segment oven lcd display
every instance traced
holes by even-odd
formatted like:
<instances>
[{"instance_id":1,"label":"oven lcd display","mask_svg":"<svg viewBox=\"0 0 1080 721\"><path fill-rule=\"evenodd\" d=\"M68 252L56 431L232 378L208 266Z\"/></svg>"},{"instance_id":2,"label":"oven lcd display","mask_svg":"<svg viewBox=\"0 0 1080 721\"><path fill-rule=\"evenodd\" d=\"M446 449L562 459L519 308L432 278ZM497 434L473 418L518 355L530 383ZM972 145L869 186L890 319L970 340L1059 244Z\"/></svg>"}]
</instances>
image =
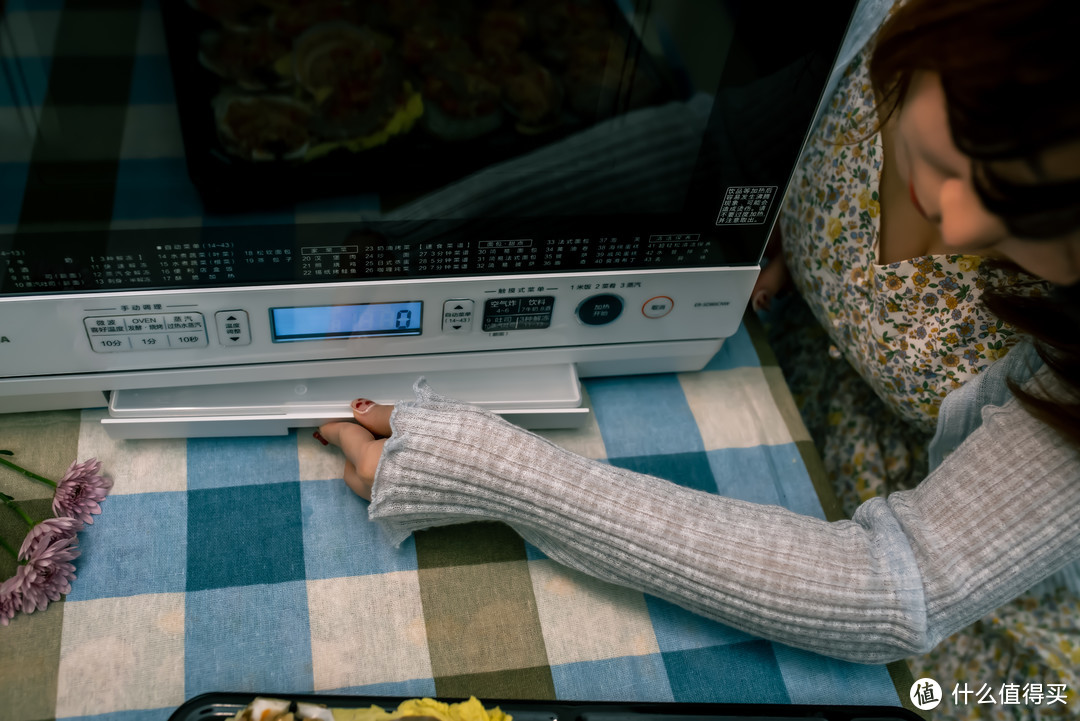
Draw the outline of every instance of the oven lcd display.
<instances>
[{"instance_id":1,"label":"oven lcd display","mask_svg":"<svg viewBox=\"0 0 1080 721\"><path fill-rule=\"evenodd\" d=\"M409 301L405 302L325 306L270 308L274 342L289 342L382 336L421 335L422 301Z\"/></svg>"}]
</instances>

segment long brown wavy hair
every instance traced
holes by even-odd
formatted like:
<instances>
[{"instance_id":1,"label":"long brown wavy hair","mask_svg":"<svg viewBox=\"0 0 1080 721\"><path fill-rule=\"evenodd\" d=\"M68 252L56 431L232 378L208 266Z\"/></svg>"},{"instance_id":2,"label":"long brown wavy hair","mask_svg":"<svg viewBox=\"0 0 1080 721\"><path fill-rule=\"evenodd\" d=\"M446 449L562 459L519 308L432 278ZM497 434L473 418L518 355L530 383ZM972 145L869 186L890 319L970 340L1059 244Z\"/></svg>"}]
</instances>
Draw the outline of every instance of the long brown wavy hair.
<instances>
[{"instance_id":1,"label":"long brown wavy hair","mask_svg":"<svg viewBox=\"0 0 1080 721\"><path fill-rule=\"evenodd\" d=\"M879 32L870 61L870 79L882 101L879 116L882 123L901 105L917 70L939 73L946 98L951 135L956 146L972 160L975 189L987 210L1000 217L1014 236L1036 242L1080 231L1080 167L1074 179L1030 185L1012 183L994 173L995 162L1023 160L1036 169L1045 151L1080 139L1080 53L1077 48L1080 25L1080 0L909 0L896 9ZM1010 389L1030 412L1080 445L1080 284L1055 288L1049 295L1029 297L1001 290L985 293L982 300L992 312L1031 337L1040 356L1065 386L1065 396L1026 392L1010 380Z\"/></svg>"}]
</instances>

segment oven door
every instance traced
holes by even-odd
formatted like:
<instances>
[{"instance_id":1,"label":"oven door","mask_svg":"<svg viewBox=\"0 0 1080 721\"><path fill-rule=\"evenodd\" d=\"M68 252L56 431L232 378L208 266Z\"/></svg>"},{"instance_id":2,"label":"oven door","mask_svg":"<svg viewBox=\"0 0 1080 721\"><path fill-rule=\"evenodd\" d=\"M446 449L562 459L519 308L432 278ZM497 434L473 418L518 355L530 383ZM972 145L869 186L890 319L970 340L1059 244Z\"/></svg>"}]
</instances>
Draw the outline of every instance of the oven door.
<instances>
[{"instance_id":1,"label":"oven door","mask_svg":"<svg viewBox=\"0 0 1080 721\"><path fill-rule=\"evenodd\" d=\"M523 370L494 397L470 390L469 372L543 368L551 372L548 396L580 418L578 376L700 369L738 327L764 248L852 11L855 0L782 7L749 0L509 0L318 2L286 5L255 0L130 1L47 10L9 3L0 21L0 179L0 411L97 406L114 390L113 414L148 417L133 393L168 414L197 396L204 416L234 416L250 393L212 408L213 391L169 399L148 395L149 389L187 389L261 382L319 387L320 400L306 409L309 419L347 400L316 379L339 379L334 388L354 387L357 375L396 389L395 374L460 373L463 396L505 411L551 409L527 387L536 372ZM278 412L295 400L281 384L261 389L281 396Z\"/></svg>"}]
</instances>

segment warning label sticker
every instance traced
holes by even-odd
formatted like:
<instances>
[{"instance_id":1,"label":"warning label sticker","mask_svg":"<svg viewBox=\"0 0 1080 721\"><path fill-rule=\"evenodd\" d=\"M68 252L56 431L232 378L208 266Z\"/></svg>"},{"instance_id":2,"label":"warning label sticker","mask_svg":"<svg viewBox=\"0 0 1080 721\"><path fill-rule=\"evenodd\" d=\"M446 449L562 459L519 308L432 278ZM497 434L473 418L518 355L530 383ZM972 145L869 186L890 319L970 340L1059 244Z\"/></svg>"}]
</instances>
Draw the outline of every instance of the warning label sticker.
<instances>
[{"instance_id":1,"label":"warning label sticker","mask_svg":"<svg viewBox=\"0 0 1080 721\"><path fill-rule=\"evenodd\" d=\"M727 188L715 225L745 225L762 224L766 222L773 199L777 195L778 186L736 186Z\"/></svg>"}]
</instances>

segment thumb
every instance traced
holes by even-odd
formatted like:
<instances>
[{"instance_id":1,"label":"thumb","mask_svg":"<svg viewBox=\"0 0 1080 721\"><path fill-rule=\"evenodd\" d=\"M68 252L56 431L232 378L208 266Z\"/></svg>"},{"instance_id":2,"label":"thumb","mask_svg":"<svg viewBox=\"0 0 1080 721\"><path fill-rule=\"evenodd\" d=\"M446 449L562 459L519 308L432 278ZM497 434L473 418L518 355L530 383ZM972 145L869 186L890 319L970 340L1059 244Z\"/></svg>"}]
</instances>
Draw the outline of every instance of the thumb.
<instances>
[{"instance_id":1,"label":"thumb","mask_svg":"<svg viewBox=\"0 0 1080 721\"><path fill-rule=\"evenodd\" d=\"M387 437L391 435L390 417L394 409L394 405L384 405L376 403L370 400L361 398L354 401L350 406L355 420L376 436Z\"/></svg>"}]
</instances>

